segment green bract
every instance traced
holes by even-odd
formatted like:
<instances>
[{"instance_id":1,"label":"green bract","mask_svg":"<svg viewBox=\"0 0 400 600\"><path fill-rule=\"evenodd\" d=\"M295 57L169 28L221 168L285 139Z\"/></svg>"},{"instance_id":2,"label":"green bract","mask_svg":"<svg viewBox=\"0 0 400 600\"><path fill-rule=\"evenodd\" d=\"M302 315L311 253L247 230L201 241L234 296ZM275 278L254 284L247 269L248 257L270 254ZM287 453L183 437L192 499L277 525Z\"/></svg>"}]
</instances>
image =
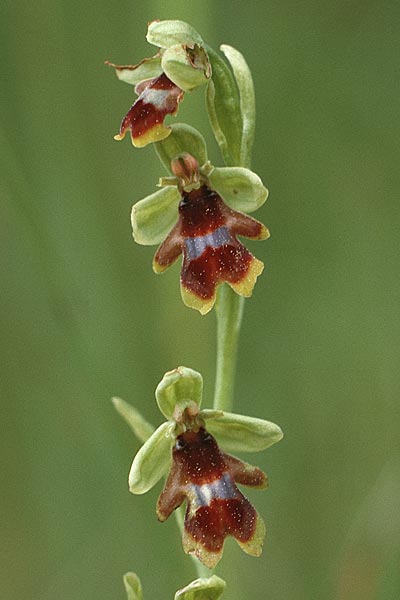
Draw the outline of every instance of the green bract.
<instances>
[{"instance_id":1,"label":"green bract","mask_svg":"<svg viewBox=\"0 0 400 600\"><path fill-rule=\"evenodd\" d=\"M226 583L222 579L215 575L214 575L209 578L199 578L189 584L176 592L174 600L219 600L221 597L226 587Z\"/></svg>"},{"instance_id":2,"label":"green bract","mask_svg":"<svg viewBox=\"0 0 400 600\"><path fill-rule=\"evenodd\" d=\"M226 45L221 45L220 49L225 55L229 61L233 71L239 91L240 101L240 110L242 118L242 135L240 147L240 159L239 164L246 166L250 163L252 145L253 145L255 129L255 94L253 81L250 70L242 54L233 47Z\"/></svg>"},{"instance_id":3,"label":"green bract","mask_svg":"<svg viewBox=\"0 0 400 600\"><path fill-rule=\"evenodd\" d=\"M207 47L207 49L212 69L212 78L207 88L206 100L209 119L216 139L222 154L227 165L231 166L238 165L243 165L240 161L240 152L243 126L240 105L240 101L238 89L233 74L224 60L214 51Z\"/></svg>"},{"instance_id":4,"label":"green bract","mask_svg":"<svg viewBox=\"0 0 400 600\"><path fill-rule=\"evenodd\" d=\"M135 494L143 494L152 488L169 469L171 461L171 450L177 436L185 429L185 410L190 411L194 419L206 423L207 430L214 435L223 448L230 451L258 452L271 446L283 437L282 431L278 425L262 419L215 410L207 409L201 410L203 381L201 374L187 367L179 367L166 373L156 389L156 400L161 411L168 420L159 426L150 436L137 453L133 461L129 476L129 490ZM140 426L144 421L148 428L152 428L135 409L129 410L129 405L124 403L121 411L121 400L115 403L118 411L126 420L135 433L141 432ZM143 436L139 433L138 437L142 440Z\"/></svg>"},{"instance_id":5,"label":"green bract","mask_svg":"<svg viewBox=\"0 0 400 600\"><path fill-rule=\"evenodd\" d=\"M129 572L124 575L123 579L125 588L127 595L127 600L143 600L143 596L141 583L137 575L133 572Z\"/></svg>"}]
</instances>

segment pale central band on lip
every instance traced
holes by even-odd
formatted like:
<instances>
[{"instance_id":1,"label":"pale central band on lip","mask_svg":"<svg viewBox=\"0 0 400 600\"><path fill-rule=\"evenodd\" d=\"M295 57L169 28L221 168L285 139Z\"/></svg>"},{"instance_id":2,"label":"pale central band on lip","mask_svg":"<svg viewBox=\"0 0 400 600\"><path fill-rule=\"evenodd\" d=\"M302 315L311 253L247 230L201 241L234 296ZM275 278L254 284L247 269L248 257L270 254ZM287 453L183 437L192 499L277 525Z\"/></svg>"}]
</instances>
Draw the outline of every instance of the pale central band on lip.
<instances>
[{"instance_id":1,"label":"pale central band on lip","mask_svg":"<svg viewBox=\"0 0 400 600\"><path fill-rule=\"evenodd\" d=\"M190 488L195 494L197 506L209 506L213 499L219 500L232 499L237 497L238 495L229 473L224 473L221 477L211 482L200 485L191 484Z\"/></svg>"},{"instance_id":2,"label":"pale central band on lip","mask_svg":"<svg viewBox=\"0 0 400 600\"><path fill-rule=\"evenodd\" d=\"M218 248L226 244L231 244L232 238L227 227L225 226L221 226L214 231L205 235L188 238L185 238L185 245L187 253L187 257L191 260L195 259L201 256L206 248L209 247Z\"/></svg>"}]
</instances>

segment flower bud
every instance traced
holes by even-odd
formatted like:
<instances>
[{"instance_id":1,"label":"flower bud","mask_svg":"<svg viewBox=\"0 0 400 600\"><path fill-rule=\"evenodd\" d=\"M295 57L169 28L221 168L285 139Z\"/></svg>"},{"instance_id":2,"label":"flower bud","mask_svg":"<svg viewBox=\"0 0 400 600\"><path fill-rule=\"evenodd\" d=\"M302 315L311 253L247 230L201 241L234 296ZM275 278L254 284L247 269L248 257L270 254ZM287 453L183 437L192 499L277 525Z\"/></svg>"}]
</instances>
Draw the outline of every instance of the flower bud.
<instances>
[{"instance_id":1,"label":"flower bud","mask_svg":"<svg viewBox=\"0 0 400 600\"><path fill-rule=\"evenodd\" d=\"M174 600L219 600L224 592L226 585L225 581L213 574L210 578L200 578L193 581L189 584L176 592Z\"/></svg>"},{"instance_id":2,"label":"flower bud","mask_svg":"<svg viewBox=\"0 0 400 600\"><path fill-rule=\"evenodd\" d=\"M171 81L180 88L185 91L190 91L208 82L211 76L211 66L206 52L203 47L197 44L193 44L175 45L166 49L162 55L161 64L163 70Z\"/></svg>"},{"instance_id":3,"label":"flower bud","mask_svg":"<svg viewBox=\"0 0 400 600\"><path fill-rule=\"evenodd\" d=\"M143 596L141 583L139 578L134 572L129 572L124 575L123 579L125 588L127 595L127 600L142 600Z\"/></svg>"}]
</instances>

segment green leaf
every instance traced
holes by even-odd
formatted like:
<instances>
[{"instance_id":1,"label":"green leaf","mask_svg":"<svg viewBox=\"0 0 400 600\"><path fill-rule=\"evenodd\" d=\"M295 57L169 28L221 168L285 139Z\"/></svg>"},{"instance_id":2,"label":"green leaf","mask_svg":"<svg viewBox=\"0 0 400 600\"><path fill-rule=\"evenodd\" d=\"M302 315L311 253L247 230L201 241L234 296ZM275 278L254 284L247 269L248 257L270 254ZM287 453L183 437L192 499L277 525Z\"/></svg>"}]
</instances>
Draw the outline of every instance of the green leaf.
<instances>
[{"instance_id":1,"label":"green leaf","mask_svg":"<svg viewBox=\"0 0 400 600\"><path fill-rule=\"evenodd\" d=\"M144 59L137 65L117 65L107 61L106 64L115 68L115 71L118 79L132 85L135 85L143 81L157 77L162 73L161 58L159 54L153 57Z\"/></svg>"},{"instance_id":2,"label":"green leaf","mask_svg":"<svg viewBox=\"0 0 400 600\"><path fill-rule=\"evenodd\" d=\"M172 419L174 416L174 411L177 406L181 411L193 401L200 407L202 399L203 380L201 374L189 368L182 366L166 373L156 389L156 399L160 410L167 419Z\"/></svg>"},{"instance_id":3,"label":"green leaf","mask_svg":"<svg viewBox=\"0 0 400 600\"><path fill-rule=\"evenodd\" d=\"M117 411L124 419L133 431L135 435L141 442L145 442L154 432L155 428L145 420L143 416L131 405L122 399L117 397L113 397L112 400L114 406Z\"/></svg>"},{"instance_id":4,"label":"green leaf","mask_svg":"<svg viewBox=\"0 0 400 600\"><path fill-rule=\"evenodd\" d=\"M232 413L224 412L222 416L218 416L207 420L207 429L212 435L216 437L217 441L222 447L228 451L234 451L255 452L263 450L271 446L283 438L283 432L279 426L271 422L261 419ZM201 415L207 413L207 410L202 410Z\"/></svg>"},{"instance_id":5,"label":"green leaf","mask_svg":"<svg viewBox=\"0 0 400 600\"><path fill-rule=\"evenodd\" d=\"M268 196L268 190L264 186L259 176L247 168L239 167L215 167L208 176L210 187L216 191L225 201L230 207L236 210L248 213L255 211L265 202Z\"/></svg>"},{"instance_id":6,"label":"green leaf","mask_svg":"<svg viewBox=\"0 0 400 600\"><path fill-rule=\"evenodd\" d=\"M168 186L159 190L136 203L132 208L131 217L133 236L136 242L143 245L152 245L161 243L165 238L178 219L178 207L181 197L176 187L172 186Z\"/></svg>"},{"instance_id":7,"label":"green leaf","mask_svg":"<svg viewBox=\"0 0 400 600\"><path fill-rule=\"evenodd\" d=\"M143 600L143 596L141 583L137 575L132 572L127 572L123 577L124 584L127 595L127 600Z\"/></svg>"},{"instance_id":8,"label":"green leaf","mask_svg":"<svg viewBox=\"0 0 400 600\"><path fill-rule=\"evenodd\" d=\"M209 578L200 578L195 580L180 590L177 591L173 600L219 600L221 597L226 587L226 582L214 574Z\"/></svg>"},{"instance_id":9,"label":"green leaf","mask_svg":"<svg viewBox=\"0 0 400 600\"><path fill-rule=\"evenodd\" d=\"M241 114L239 92L234 78L230 69L224 60L211 48L206 48L212 67L212 78L207 87L206 101L209 118L216 140L219 146L224 159L227 165L232 166L241 165L240 160L240 155L242 135L242 118Z\"/></svg>"},{"instance_id":10,"label":"green leaf","mask_svg":"<svg viewBox=\"0 0 400 600\"><path fill-rule=\"evenodd\" d=\"M160 160L167 170L171 173L171 161L181 154L188 153L195 157L201 167L208 161L206 143L202 135L194 128L186 124L181 123L177 123L170 126L171 130L171 134L163 140L153 145Z\"/></svg>"},{"instance_id":11,"label":"green leaf","mask_svg":"<svg viewBox=\"0 0 400 600\"><path fill-rule=\"evenodd\" d=\"M156 429L156 430L140 449L134 458L129 475L129 490L135 494L141 494L145 493L149 490L159 481L161 477L167 473L170 466L171 458L171 448L175 438L174 433L175 423L171 422L165 422Z\"/></svg>"},{"instance_id":12,"label":"green leaf","mask_svg":"<svg viewBox=\"0 0 400 600\"><path fill-rule=\"evenodd\" d=\"M180 44L191 45L195 44L203 45L204 43L201 37L195 29L185 22L178 20L164 20L162 21L154 21L149 24L146 38L149 43L161 48L168 48L171 46Z\"/></svg>"},{"instance_id":13,"label":"green leaf","mask_svg":"<svg viewBox=\"0 0 400 600\"><path fill-rule=\"evenodd\" d=\"M251 161L251 152L254 140L256 112L254 85L250 69L242 54L234 48L228 45L221 45L220 49L226 56L232 68L239 91L240 99L240 108L243 124L243 128L240 152L240 165L245 166L249 166Z\"/></svg>"}]
</instances>

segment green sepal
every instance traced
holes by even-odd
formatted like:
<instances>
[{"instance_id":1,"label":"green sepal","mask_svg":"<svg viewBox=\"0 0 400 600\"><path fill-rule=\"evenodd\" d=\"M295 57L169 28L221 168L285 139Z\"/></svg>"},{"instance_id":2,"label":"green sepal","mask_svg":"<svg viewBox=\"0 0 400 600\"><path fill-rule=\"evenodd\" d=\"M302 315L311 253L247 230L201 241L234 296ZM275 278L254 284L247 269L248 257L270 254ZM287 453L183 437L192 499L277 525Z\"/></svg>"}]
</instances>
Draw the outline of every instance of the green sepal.
<instances>
[{"instance_id":1,"label":"green sepal","mask_svg":"<svg viewBox=\"0 0 400 600\"><path fill-rule=\"evenodd\" d=\"M208 176L210 187L220 195L232 209L248 213L253 212L263 205L268 196L268 192L258 175L246 168L240 167L215 167Z\"/></svg>"},{"instance_id":2,"label":"green sepal","mask_svg":"<svg viewBox=\"0 0 400 600\"><path fill-rule=\"evenodd\" d=\"M138 440L142 442L146 442L154 432L155 428L145 420L143 416L131 405L122 399L117 397L113 397L112 400L114 406L117 411L124 419L133 431Z\"/></svg>"},{"instance_id":3,"label":"green sepal","mask_svg":"<svg viewBox=\"0 0 400 600\"><path fill-rule=\"evenodd\" d=\"M108 62L109 65L115 68L116 74L119 80L123 81L131 85L135 85L143 81L157 77L163 72L161 64L161 56L157 54L156 56L144 59L138 65L117 65Z\"/></svg>"},{"instance_id":4,"label":"green sepal","mask_svg":"<svg viewBox=\"0 0 400 600\"><path fill-rule=\"evenodd\" d=\"M193 402L200 408L202 398L203 380L201 374L189 368L182 366L166 373L156 389L156 400L160 410L167 419L173 419L176 408L181 412Z\"/></svg>"},{"instance_id":5,"label":"green sepal","mask_svg":"<svg viewBox=\"0 0 400 600\"><path fill-rule=\"evenodd\" d=\"M154 193L136 203L132 208L131 217L133 236L136 242L143 245L154 245L162 242L178 219L178 207L181 197L176 187L170 186L162 188Z\"/></svg>"},{"instance_id":6,"label":"green sepal","mask_svg":"<svg viewBox=\"0 0 400 600\"><path fill-rule=\"evenodd\" d=\"M261 419L227 412L223 412L223 416L218 416L207 420L207 429L217 440L220 445L228 451L254 452L261 451L271 446L283 438L283 432L279 426L271 422ZM200 415L204 417L208 410L203 410Z\"/></svg>"},{"instance_id":7,"label":"green sepal","mask_svg":"<svg viewBox=\"0 0 400 600\"><path fill-rule=\"evenodd\" d=\"M194 128L186 124L181 123L177 123L170 126L171 130L171 134L163 140L154 144L154 147L161 162L168 171L171 172L171 161L181 154L190 153L198 162L200 166L204 165L208 160L206 143L203 136Z\"/></svg>"},{"instance_id":8,"label":"green sepal","mask_svg":"<svg viewBox=\"0 0 400 600\"><path fill-rule=\"evenodd\" d=\"M211 67L206 53L203 47L196 44L193 48L188 48L184 45L178 45L169 47L163 52L161 61L162 69L169 79L184 91L190 91L207 83L211 75Z\"/></svg>"},{"instance_id":9,"label":"green sepal","mask_svg":"<svg viewBox=\"0 0 400 600\"><path fill-rule=\"evenodd\" d=\"M139 578L136 574L132 572L128 572L123 576L123 580L125 588L127 595L127 600L143 600L143 595L141 583Z\"/></svg>"},{"instance_id":10,"label":"green sepal","mask_svg":"<svg viewBox=\"0 0 400 600\"><path fill-rule=\"evenodd\" d=\"M179 44L194 45L192 44L205 45L201 37L195 29L185 22L180 20L163 20L161 21L154 21L149 24L146 38L149 43L161 48L167 48Z\"/></svg>"},{"instance_id":11,"label":"green sepal","mask_svg":"<svg viewBox=\"0 0 400 600\"><path fill-rule=\"evenodd\" d=\"M168 472L171 461L171 448L175 438L174 433L175 423L167 421L161 424L139 450L133 461L129 475L129 489L131 493L138 494L144 494L149 490Z\"/></svg>"},{"instance_id":12,"label":"green sepal","mask_svg":"<svg viewBox=\"0 0 400 600\"><path fill-rule=\"evenodd\" d=\"M234 48L228 45L221 45L220 49L228 59L233 71L239 91L240 101L240 108L242 119L243 127L240 152L240 164L244 166L249 165L251 161L251 151L254 140L256 114L254 85L250 69L242 54Z\"/></svg>"},{"instance_id":13,"label":"green sepal","mask_svg":"<svg viewBox=\"0 0 400 600\"><path fill-rule=\"evenodd\" d=\"M189 584L176 592L174 600L219 600L226 588L226 582L214 574L209 578L200 578L193 581Z\"/></svg>"},{"instance_id":14,"label":"green sepal","mask_svg":"<svg viewBox=\"0 0 400 600\"><path fill-rule=\"evenodd\" d=\"M206 48L209 57L212 69L212 78L207 87L206 101L209 118L214 134L226 164L230 166L240 165L240 154L242 135L242 118L240 108L240 103L239 92L233 75L230 69L224 60L211 48Z\"/></svg>"}]
</instances>

